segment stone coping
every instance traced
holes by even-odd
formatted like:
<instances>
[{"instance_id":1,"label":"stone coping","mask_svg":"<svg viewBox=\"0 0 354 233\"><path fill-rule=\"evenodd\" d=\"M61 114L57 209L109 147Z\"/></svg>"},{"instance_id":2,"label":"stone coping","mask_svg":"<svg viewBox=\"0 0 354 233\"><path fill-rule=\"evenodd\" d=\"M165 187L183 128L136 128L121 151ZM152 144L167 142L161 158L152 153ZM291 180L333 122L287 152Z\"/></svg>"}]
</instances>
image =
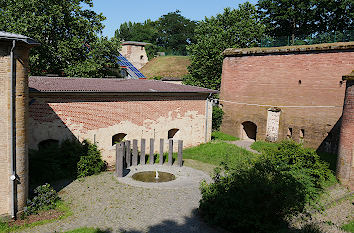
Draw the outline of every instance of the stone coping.
<instances>
[{"instance_id":1,"label":"stone coping","mask_svg":"<svg viewBox=\"0 0 354 233\"><path fill-rule=\"evenodd\" d=\"M338 42L336 43L328 43L308 45L285 46L281 47L266 47L244 48L229 48L224 51L223 54L225 57L230 56L238 56L261 55L273 54L294 53L298 53L315 52L335 50L354 50L354 42Z\"/></svg>"},{"instance_id":2,"label":"stone coping","mask_svg":"<svg viewBox=\"0 0 354 233\"><path fill-rule=\"evenodd\" d=\"M158 189L169 189L192 188L197 188L200 186L200 182L204 180L209 183L212 182L211 177L202 171L194 169L189 167L183 166L183 167L163 165L140 165L136 166L132 166L125 170L125 177L116 177L119 182L130 185L138 187ZM173 173L175 175L176 179L172 181L159 183L150 183L137 181L132 179L132 175L139 172L148 171L155 171L157 168L157 171Z\"/></svg>"},{"instance_id":3,"label":"stone coping","mask_svg":"<svg viewBox=\"0 0 354 233\"><path fill-rule=\"evenodd\" d=\"M343 80L354 80L354 69L351 73L342 77Z\"/></svg>"}]
</instances>

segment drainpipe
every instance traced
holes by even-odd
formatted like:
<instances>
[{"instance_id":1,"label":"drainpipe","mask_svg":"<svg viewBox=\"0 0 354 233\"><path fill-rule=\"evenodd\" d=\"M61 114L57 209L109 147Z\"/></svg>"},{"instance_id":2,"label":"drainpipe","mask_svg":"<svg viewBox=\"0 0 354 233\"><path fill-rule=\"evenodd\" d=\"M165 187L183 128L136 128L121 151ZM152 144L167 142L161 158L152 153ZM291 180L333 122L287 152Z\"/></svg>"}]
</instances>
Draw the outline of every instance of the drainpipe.
<instances>
[{"instance_id":1,"label":"drainpipe","mask_svg":"<svg viewBox=\"0 0 354 233\"><path fill-rule=\"evenodd\" d=\"M12 195L11 204L12 208L11 213L12 218L15 219L16 217L16 202L17 198L16 185L16 180L17 176L16 171L16 144L15 123L15 105L16 95L15 97L16 92L15 87L16 89L16 79L14 65L14 50L16 45L16 41L14 39L13 41L10 55L11 63L11 80L10 89L11 93L10 98L10 108L11 128L10 132L11 144L10 148L11 158L11 174L10 178L12 182Z\"/></svg>"},{"instance_id":2,"label":"drainpipe","mask_svg":"<svg viewBox=\"0 0 354 233\"><path fill-rule=\"evenodd\" d=\"M205 126L206 124L205 131L205 142L207 142L208 134L208 116L209 112L208 114L209 109L208 111L209 107L209 100L211 96L211 95L210 93L206 100L206 115Z\"/></svg>"}]
</instances>

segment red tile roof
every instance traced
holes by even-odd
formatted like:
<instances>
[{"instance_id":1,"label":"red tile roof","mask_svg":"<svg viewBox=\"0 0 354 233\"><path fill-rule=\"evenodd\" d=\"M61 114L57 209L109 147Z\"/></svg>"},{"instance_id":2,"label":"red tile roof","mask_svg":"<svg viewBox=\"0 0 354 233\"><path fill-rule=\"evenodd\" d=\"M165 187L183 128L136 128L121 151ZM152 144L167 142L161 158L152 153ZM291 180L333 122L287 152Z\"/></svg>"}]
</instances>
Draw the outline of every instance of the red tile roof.
<instances>
[{"instance_id":1,"label":"red tile roof","mask_svg":"<svg viewBox=\"0 0 354 233\"><path fill-rule=\"evenodd\" d=\"M29 78L29 87L31 92L83 92L122 93L218 93L218 91L193 86L168 83L162 81L142 79L114 79L104 78L100 79L96 78L77 78L55 77L43 77L33 76Z\"/></svg>"}]
</instances>

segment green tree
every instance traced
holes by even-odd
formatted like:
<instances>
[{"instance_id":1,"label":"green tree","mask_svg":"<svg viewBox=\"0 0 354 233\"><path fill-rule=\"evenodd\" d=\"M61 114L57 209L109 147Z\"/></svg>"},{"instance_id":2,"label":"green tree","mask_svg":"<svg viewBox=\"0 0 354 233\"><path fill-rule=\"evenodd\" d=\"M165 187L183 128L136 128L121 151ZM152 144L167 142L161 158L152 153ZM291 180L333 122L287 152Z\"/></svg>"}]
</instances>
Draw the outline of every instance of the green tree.
<instances>
[{"instance_id":1,"label":"green tree","mask_svg":"<svg viewBox=\"0 0 354 233\"><path fill-rule=\"evenodd\" d=\"M72 0L62 1L48 0L44 1L40 0L0 0L0 30L9 32L22 34L30 37L41 43L42 45L31 50L30 62L31 72L32 75L42 75L47 73L62 74L69 74L74 76L83 74L84 65L79 69L75 67L88 61L85 61L93 55L88 47L96 45L101 42L97 35L104 27L102 22L105 18L102 14L98 14L89 8L93 6L92 0ZM98 70L103 70L103 65L107 59L103 56L96 56L95 58L98 62L88 67L90 71L94 65ZM97 74L97 72L88 71L87 74ZM89 9L83 9L83 4L87 5ZM75 70L80 71L79 73L74 72Z\"/></svg>"},{"instance_id":2,"label":"green tree","mask_svg":"<svg viewBox=\"0 0 354 233\"><path fill-rule=\"evenodd\" d=\"M354 0L318 0L315 5L313 10L314 10L315 19L317 27L316 28L318 33L333 32L342 32L348 30L354 30Z\"/></svg>"},{"instance_id":3,"label":"green tree","mask_svg":"<svg viewBox=\"0 0 354 233\"><path fill-rule=\"evenodd\" d=\"M155 44L158 38L159 34L157 29L156 28L156 23L149 19L142 23L138 23L126 22L120 25L120 28L115 31L115 37L121 40L128 41L135 41L146 42Z\"/></svg>"},{"instance_id":4,"label":"green tree","mask_svg":"<svg viewBox=\"0 0 354 233\"><path fill-rule=\"evenodd\" d=\"M191 75L187 77L184 81L187 84L199 86L214 89L220 89L222 67L223 57L222 53L226 48L237 47L242 47L240 48L257 46L261 38L264 34L264 27L260 22L255 6L247 2L232 10L228 8L224 10L223 14L219 14L215 17L207 18L204 21L200 22L195 31L195 38L196 42L187 47L191 55L191 64L188 69Z\"/></svg>"},{"instance_id":5,"label":"green tree","mask_svg":"<svg viewBox=\"0 0 354 233\"><path fill-rule=\"evenodd\" d=\"M65 74L71 77L75 76L78 77L88 77L103 78L107 76L120 76L119 70L119 66L117 60L118 53L121 43L118 39L114 38L108 39L105 37L101 37L96 41L89 45L87 45L87 51L85 54L85 59L80 60L65 69Z\"/></svg>"},{"instance_id":6,"label":"green tree","mask_svg":"<svg viewBox=\"0 0 354 233\"><path fill-rule=\"evenodd\" d=\"M346 30L353 30L354 8L354 4L353 0L310 0L306 1L300 0L259 0L258 7L262 17L263 22L267 25L267 32L272 36L278 37L287 36L292 36L293 44L295 41L295 37L312 36L320 36L320 34L328 32L342 32Z\"/></svg>"},{"instance_id":7,"label":"green tree","mask_svg":"<svg viewBox=\"0 0 354 233\"><path fill-rule=\"evenodd\" d=\"M195 27L196 27L196 22L189 19L181 15L179 10L174 11L176 12L171 12L167 14L160 17L156 23L157 24L157 28L160 33L158 43L159 46L166 48L166 49L179 54L186 55L187 53L186 46L190 44L193 40Z\"/></svg>"},{"instance_id":8,"label":"green tree","mask_svg":"<svg viewBox=\"0 0 354 233\"><path fill-rule=\"evenodd\" d=\"M294 41L296 35L302 35L308 33L313 33L315 29L313 28L314 20L314 12L311 10L314 5L314 1L310 0L309 1L297 0L259 0L258 5L260 11L262 15L262 19L267 26L267 30L270 35L279 37L282 36L292 36L292 40Z\"/></svg>"},{"instance_id":9,"label":"green tree","mask_svg":"<svg viewBox=\"0 0 354 233\"><path fill-rule=\"evenodd\" d=\"M143 23L138 23L126 22L120 25L120 28L115 31L115 37L127 41L135 41L148 42L152 44L153 46L149 48L150 52L156 52L157 50L167 52L176 53L182 55L186 55L187 53L186 46L190 44L193 40L194 29L195 29L197 23L181 15L179 10L169 13L160 17L159 19L155 21L147 20Z\"/></svg>"}]
</instances>

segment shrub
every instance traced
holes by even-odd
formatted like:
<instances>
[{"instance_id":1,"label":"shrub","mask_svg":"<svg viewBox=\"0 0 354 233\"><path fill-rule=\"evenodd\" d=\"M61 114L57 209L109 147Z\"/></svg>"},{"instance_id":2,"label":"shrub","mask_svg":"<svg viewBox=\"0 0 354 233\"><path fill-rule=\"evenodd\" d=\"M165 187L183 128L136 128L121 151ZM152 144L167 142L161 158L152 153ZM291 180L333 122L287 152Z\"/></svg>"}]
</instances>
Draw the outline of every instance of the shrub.
<instances>
[{"instance_id":1,"label":"shrub","mask_svg":"<svg viewBox=\"0 0 354 233\"><path fill-rule=\"evenodd\" d=\"M83 166L86 164L91 164L95 161L99 161L98 165L101 172L102 168L101 164L104 163L99 155L100 153L96 146L87 141L82 142L82 143L76 140L66 140L59 144L54 144L38 150L31 150L29 154L29 160L30 184L41 184L57 180L78 177L78 164L80 160L82 160L80 164ZM96 160L99 156L100 160ZM83 173L79 175L82 177ZM81 159L82 157L86 158Z\"/></svg>"},{"instance_id":2,"label":"shrub","mask_svg":"<svg viewBox=\"0 0 354 233\"><path fill-rule=\"evenodd\" d=\"M216 131L218 131L220 128L222 122L223 116L224 113L222 109L216 106L213 106L212 119L212 129Z\"/></svg>"},{"instance_id":3,"label":"shrub","mask_svg":"<svg viewBox=\"0 0 354 233\"><path fill-rule=\"evenodd\" d=\"M84 141L83 144L85 148L86 152L84 156L81 156L79 161L77 164L77 177L80 178L100 173L102 171L106 169L105 162L101 159L101 154L96 145L91 143L87 141Z\"/></svg>"},{"instance_id":4,"label":"shrub","mask_svg":"<svg viewBox=\"0 0 354 233\"><path fill-rule=\"evenodd\" d=\"M48 184L43 184L45 185L38 186L34 191L35 196L31 200L27 200L27 204L24 211L24 216L27 216L38 213L38 211L42 210L46 210L53 209L56 207L56 203L59 199L57 192Z\"/></svg>"},{"instance_id":5,"label":"shrub","mask_svg":"<svg viewBox=\"0 0 354 233\"><path fill-rule=\"evenodd\" d=\"M274 147L264 151L262 156L265 158L269 158L274 165L278 167L279 170L286 171L301 172L305 173L310 176L313 180L315 187L321 189L324 185L326 181L330 179L333 175L329 168L329 164L321 160L315 151L315 150L308 148L304 148L302 145L290 140L285 140L278 144L278 146L274 148Z\"/></svg>"},{"instance_id":6,"label":"shrub","mask_svg":"<svg viewBox=\"0 0 354 233\"><path fill-rule=\"evenodd\" d=\"M256 159L252 166L238 166L225 170L223 176L219 171L214 178L215 183L209 184L202 183L201 187L202 197L199 208L201 214L206 221L218 226L223 227L232 232L273 232L285 224L284 219L289 216L303 211L306 205L316 200L322 190L325 180L330 178L331 174L326 163L320 161L318 155L312 150L304 148L300 145L293 142L283 141L277 148L269 149Z\"/></svg>"}]
</instances>

